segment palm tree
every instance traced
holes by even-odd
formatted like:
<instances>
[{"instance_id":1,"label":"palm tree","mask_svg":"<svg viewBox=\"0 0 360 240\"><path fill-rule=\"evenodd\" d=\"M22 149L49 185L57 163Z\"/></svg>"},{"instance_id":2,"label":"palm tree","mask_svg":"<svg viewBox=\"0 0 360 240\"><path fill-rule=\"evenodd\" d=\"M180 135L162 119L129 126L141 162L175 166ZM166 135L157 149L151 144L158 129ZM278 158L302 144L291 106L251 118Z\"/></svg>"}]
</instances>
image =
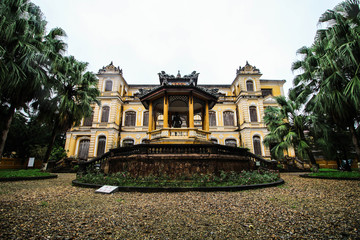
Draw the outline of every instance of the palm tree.
<instances>
[{"instance_id":1,"label":"palm tree","mask_svg":"<svg viewBox=\"0 0 360 240\"><path fill-rule=\"evenodd\" d=\"M46 67L49 63L48 53L52 51L48 48L50 45L50 40L58 40L63 32L58 29L46 37L45 32L46 22L43 18L40 8L35 5L28 0L4 0L0 2L0 60L0 105L2 109L2 117L0 121L1 132L0 139L0 160L1 158L7 136L15 111L20 109L26 107L28 103L37 98L41 98L41 94L44 90L43 87L47 79ZM58 49L59 46L54 46L53 49Z\"/></svg>"},{"instance_id":2,"label":"palm tree","mask_svg":"<svg viewBox=\"0 0 360 240\"><path fill-rule=\"evenodd\" d=\"M328 118L337 125L338 129L348 130L352 137L352 140L358 159L360 159L360 143L358 134L356 132L355 126L359 124L360 114L360 79L359 75L360 59L360 4L359 0L349 0L341 3L332 10L327 11L319 18L319 23L327 26L323 29L318 29L314 43L310 48L303 47L297 52L304 56L302 60L298 61L293 64L293 70L299 70L302 72L294 80L295 88L302 102L306 105L305 110L310 113L321 113L324 118Z\"/></svg>"},{"instance_id":3,"label":"palm tree","mask_svg":"<svg viewBox=\"0 0 360 240\"><path fill-rule=\"evenodd\" d=\"M52 132L50 141L44 161L46 163L48 160L56 137L59 133L64 132L71 128L75 123L75 125L79 124L82 118L90 116L92 112L91 104L98 103L97 97L99 96L99 91L96 86L98 82L96 76L92 73L85 71L88 64L86 63L77 61L72 55L68 57L59 57L53 64L50 72L51 78L52 94L40 102L40 118L45 119L52 124Z\"/></svg>"},{"instance_id":4,"label":"palm tree","mask_svg":"<svg viewBox=\"0 0 360 240\"><path fill-rule=\"evenodd\" d=\"M264 144L269 147L273 146L271 150L272 154L278 159L284 158L284 153L291 147L296 148L297 156L303 159L309 159L312 166L315 171L319 168L311 150L310 140L305 134L305 130L308 130L311 117L300 113L299 114L301 105L292 99L288 100L283 96L278 96L276 100L280 107L268 107L265 111L264 121L268 128L270 133L264 138Z\"/></svg>"}]
</instances>

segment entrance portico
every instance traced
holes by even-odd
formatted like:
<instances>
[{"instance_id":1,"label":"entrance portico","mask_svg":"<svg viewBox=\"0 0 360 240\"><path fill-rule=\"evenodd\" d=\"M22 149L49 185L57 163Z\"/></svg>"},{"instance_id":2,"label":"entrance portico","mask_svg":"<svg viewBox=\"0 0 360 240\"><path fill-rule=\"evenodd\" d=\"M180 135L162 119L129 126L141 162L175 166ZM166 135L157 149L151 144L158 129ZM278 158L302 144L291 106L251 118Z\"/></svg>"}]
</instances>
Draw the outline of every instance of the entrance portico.
<instances>
[{"instance_id":1,"label":"entrance portico","mask_svg":"<svg viewBox=\"0 0 360 240\"><path fill-rule=\"evenodd\" d=\"M150 143L209 143L209 110L217 103L218 95L216 89L209 90L204 88L197 87L197 82L198 74L194 71L192 74L181 77L180 73L175 77L164 72L159 73L160 86L150 90L140 90L139 98L145 108L149 110L149 126L148 131Z\"/></svg>"}]
</instances>

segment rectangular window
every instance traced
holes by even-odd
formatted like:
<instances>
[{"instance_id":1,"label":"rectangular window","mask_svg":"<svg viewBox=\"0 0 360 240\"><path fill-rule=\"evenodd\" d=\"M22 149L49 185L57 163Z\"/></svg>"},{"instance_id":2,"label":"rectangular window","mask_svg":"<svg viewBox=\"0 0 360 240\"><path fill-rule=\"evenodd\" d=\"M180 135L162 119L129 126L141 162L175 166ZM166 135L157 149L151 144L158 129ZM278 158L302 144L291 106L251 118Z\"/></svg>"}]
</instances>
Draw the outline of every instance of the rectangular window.
<instances>
[{"instance_id":1,"label":"rectangular window","mask_svg":"<svg viewBox=\"0 0 360 240\"><path fill-rule=\"evenodd\" d=\"M261 142L260 137L255 136L254 135L253 140L254 154L261 156L262 155L261 146Z\"/></svg>"},{"instance_id":2,"label":"rectangular window","mask_svg":"<svg viewBox=\"0 0 360 240\"><path fill-rule=\"evenodd\" d=\"M147 111L143 113L143 126L148 126L149 118L149 112Z\"/></svg>"},{"instance_id":3,"label":"rectangular window","mask_svg":"<svg viewBox=\"0 0 360 240\"><path fill-rule=\"evenodd\" d=\"M106 137L105 136L101 136L100 138L99 136L98 143L97 156L100 156L105 153L106 139Z\"/></svg>"},{"instance_id":4,"label":"rectangular window","mask_svg":"<svg viewBox=\"0 0 360 240\"><path fill-rule=\"evenodd\" d=\"M88 157L89 148L90 140L86 139L85 140L81 140L79 144L78 158L84 160L86 160Z\"/></svg>"},{"instance_id":5,"label":"rectangular window","mask_svg":"<svg viewBox=\"0 0 360 240\"><path fill-rule=\"evenodd\" d=\"M84 121L83 126L92 126L93 118L93 111L90 116L85 118L84 117Z\"/></svg>"},{"instance_id":6,"label":"rectangular window","mask_svg":"<svg viewBox=\"0 0 360 240\"><path fill-rule=\"evenodd\" d=\"M231 111L225 111L224 113L223 111L224 126L234 126L234 113Z\"/></svg>"},{"instance_id":7,"label":"rectangular window","mask_svg":"<svg viewBox=\"0 0 360 240\"><path fill-rule=\"evenodd\" d=\"M257 119L257 110L255 106L251 106L249 109L250 113L250 120L251 122L255 122L259 121Z\"/></svg>"},{"instance_id":8,"label":"rectangular window","mask_svg":"<svg viewBox=\"0 0 360 240\"><path fill-rule=\"evenodd\" d=\"M130 112L126 112L125 115L125 126L135 126L136 124L136 112L132 111L128 111Z\"/></svg>"},{"instance_id":9,"label":"rectangular window","mask_svg":"<svg viewBox=\"0 0 360 240\"><path fill-rule=\"evenodd\" d=\"M262 93L263 98L264 97L269 95L273 95L272 90L273 89L261 89Z\"/></svg>"},{"instance_id":10,"label":"rectangular window","mask_svg":"<svg viewBox=\"0 0 360 240\"><path fill-rule=\"evenodd\" d=\"M102 109L101 123L102 122L108 122L109 118L110 107L108 106L104 106Z\"/></svg>"},{"instance_id":11,"label":"rectangular window","mask_svg":"<svg viewBox=\"0 0 360 240\"><path fill-rule=\"evenodd\" d=\"M105 91L112 91L112 81L108 80L107 82L106 80L105 87Z\"/></svg>"},{"instance_id":12,"label":"rectangular window","mask_svg":"<svg viewBox=\"0 0 360 240\"><path fill-rule=\"evenodd\" d=\"M216 112L210 111L209 114L209 125L212 126L216 126Z\"/></svg>"}]
</instances>

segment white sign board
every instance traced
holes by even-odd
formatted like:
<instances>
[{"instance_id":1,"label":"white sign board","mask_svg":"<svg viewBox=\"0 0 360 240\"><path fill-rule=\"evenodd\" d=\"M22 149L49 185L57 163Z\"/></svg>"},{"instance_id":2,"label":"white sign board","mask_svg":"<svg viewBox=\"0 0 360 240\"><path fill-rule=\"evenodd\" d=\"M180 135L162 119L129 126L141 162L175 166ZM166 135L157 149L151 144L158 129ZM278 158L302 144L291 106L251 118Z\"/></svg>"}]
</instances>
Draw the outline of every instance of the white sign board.
<instances>
[{"instance_id":1,"label":"white sign board","mask_svg":"<svg viewBox=\"0 0 360 240\"><path fill-rule=\"evenodd\" d=\"M30 157L28 163L28 167L34 167L34 162L35 158L34 157Z\"/></svg>"},{"instance_id":2,"label":"white sign board","mask_svg":"<svg viewBox=\"0 0 360 240\"><path fill-rule=\"evenodd\" d=\"M117 191L118 190L118 186L115 186L105 185L103 186L94 192L97 193L104 193L109 194Z\"/></svg>"}]
</instances>

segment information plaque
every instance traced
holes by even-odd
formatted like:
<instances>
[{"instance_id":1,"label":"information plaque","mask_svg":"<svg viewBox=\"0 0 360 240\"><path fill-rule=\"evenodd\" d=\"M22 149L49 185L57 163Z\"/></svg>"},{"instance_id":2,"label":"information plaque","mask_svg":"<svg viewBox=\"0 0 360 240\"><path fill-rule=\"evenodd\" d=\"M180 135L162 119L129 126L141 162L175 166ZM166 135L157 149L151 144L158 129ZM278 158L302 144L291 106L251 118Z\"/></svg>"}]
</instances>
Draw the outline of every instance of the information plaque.
<instances>
[{"instance_id":1,"label":"information plaque","mask_svg":"<svg viewBox=\"0 0 360 240\"><path fill-rule=\"evenodd\" d=\"M95 193L101 193L108 194L116 192L118 190L118 186L115 186L105 185L95 191Z\"/></svg>"},{"instance_id":2,"label":"information plaque","mask_svg":"<svg viewBox=\"0 0 360 240\"><path fill-rule=\"evenodd\" d=\"M35 159L34 157L30 157L28 161L28 166L26 167L34 167L34 163Z\"/></svg>"}]
</instances>

